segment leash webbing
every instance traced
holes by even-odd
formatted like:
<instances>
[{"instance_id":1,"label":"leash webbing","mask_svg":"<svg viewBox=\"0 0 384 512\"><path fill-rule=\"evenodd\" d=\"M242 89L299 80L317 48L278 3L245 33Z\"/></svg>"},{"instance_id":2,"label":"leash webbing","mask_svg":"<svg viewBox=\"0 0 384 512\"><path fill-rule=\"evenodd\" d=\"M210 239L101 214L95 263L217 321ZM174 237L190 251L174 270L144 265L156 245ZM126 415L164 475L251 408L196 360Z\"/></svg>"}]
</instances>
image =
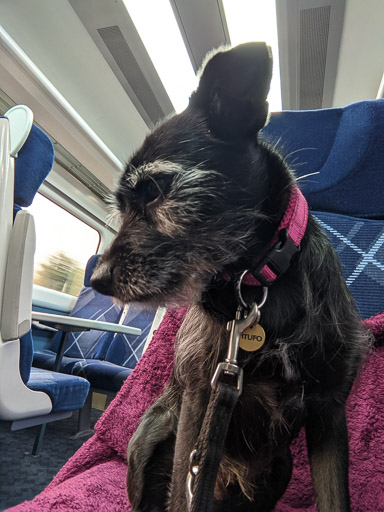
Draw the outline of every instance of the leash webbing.
<instances>
[{"instance_id":1,"label":"leash webbing","mask_svg":"<svg viewBox=\"0 0 384 512\"><path fill-rule=\"evenodd\" d=\"M235 406L238 400L240 394L237 388L221 382L218 382L216 386L212 389L206 414L200 432L196 447L196 456L195 461L198 465L198 471L193 484L193 495L190 512L211 512L213 508L214 496L214 491L219 467L224 451L225 442L230 421Z\"/></svg>"}]
</instances>

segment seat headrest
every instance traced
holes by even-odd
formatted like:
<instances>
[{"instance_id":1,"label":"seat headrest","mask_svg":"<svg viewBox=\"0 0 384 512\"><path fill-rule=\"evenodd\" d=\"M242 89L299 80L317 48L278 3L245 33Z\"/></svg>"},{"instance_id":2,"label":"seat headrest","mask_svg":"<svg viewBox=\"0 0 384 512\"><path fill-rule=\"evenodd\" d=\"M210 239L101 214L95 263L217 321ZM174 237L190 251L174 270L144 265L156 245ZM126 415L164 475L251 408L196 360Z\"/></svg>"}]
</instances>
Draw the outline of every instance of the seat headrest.
<instances>
[{"instance_id":1,"label":"seat headrest","mask_svg":"<svg viewBox=\"0 0 384 512\"><path fill-rule=\"evenodd\" d=\"M90 287L91 285L90 280L92 276L94 270L97 264L98 260L100 256L101 255L97 254L92 256L91 257L88 261L86 266L84 280L84 286L86 287Z\"/></svg>"},{"instance_id":2,"label":"seat headrest","mask_svg":"<svg viewBox=\"0 0 384 512\"><path fill-rule=\"evenodd\" d=\"M24 207L30 206L36 193L46 177L52 169L54 161L54 148L52 143L48 136L41 130L37 126L33 125L30 133L26 141L20 150L18 156L15 160L15 183L14 200L15 204Z\"/></svg>"},{"instance_id":3,"label":"seat headrest","mask_svg":"<svg viewBox=\"0 0 384 512\"><path fill-rule=\"evenodd\" d=\"M370 218L384 218L384 203L382 199L382 187L378 185L383 181L384 155L384 99L357 102L342 108L337 108L308 111L287 111L272 114L269 124L262 130L262 137L276 146L286 158L298 177L319 171L319 174L305 178L299 181L300 186L308 201L311 209L341 213Z\"/></svg>"}]
</instances>

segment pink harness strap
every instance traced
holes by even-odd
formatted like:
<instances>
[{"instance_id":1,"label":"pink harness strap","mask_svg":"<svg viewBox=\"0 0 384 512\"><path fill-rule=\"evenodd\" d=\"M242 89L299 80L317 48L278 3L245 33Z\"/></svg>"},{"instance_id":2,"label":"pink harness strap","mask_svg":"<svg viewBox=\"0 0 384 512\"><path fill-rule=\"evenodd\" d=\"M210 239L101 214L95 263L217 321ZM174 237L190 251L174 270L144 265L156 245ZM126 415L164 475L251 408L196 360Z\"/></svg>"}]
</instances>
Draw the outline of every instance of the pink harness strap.
<instances>
[{"instance_id":1,"label":"pink harness strap","mask_svg":"<svg viewBox=\"0 0 384 512\"><path fill-rule=\"evenodd\" d=\"M275 235L266 253L262 256L254 259L251 272L250 270L243 278L243 283L250 286L269 286L285 271L294 253L298 251L306 229L308 220L308 204L302 193L298 187L294 185L291 190L291 194L289 203ZM282 231L286 231L287 237L285 241L280 242ZM260 278L256 279L255 273ZM283 265L278 265L283 262Z\"/></svg>"}]
</instances>

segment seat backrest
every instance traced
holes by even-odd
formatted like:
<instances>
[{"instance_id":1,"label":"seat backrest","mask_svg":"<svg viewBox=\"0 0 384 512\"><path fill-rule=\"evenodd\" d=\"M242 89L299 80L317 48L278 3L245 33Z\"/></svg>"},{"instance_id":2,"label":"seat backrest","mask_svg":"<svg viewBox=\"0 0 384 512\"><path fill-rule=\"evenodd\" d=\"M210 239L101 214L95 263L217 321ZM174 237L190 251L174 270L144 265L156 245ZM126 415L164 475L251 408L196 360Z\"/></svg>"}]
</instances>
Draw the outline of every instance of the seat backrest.
<instances>
[{"instance_id":1,"label":"seat backrest","mask_svg":"<svg viewBox=\"0 0 384 512\"><path fill-rule=\"evenodd\" d=\"M29 135L24 144L18 153L15 163L14 201L13 212L14 220L22 207L27 207L31 205L38 190L52 169L54 162L54 147L52 142L48 136L41 130L37 126L33 125ZM25 384L28 381L33 357L33 342L31 333L28 332L20 338L20 373ZM32 269L33 267L33 256L32 258Z\"/></svg>"},{"instance_id":2,"label":"seat backrest","mask_svg":"<svg viewBox=\"0 0 384 512\"><path fill-rule=\"evenodd\" d=\"M299 184L308 201L310 209L374 219L384 219L383 182L384 144L384 99L357 102L346 107L306 111L286 111L272 114L269 122L261 133L263 138L277 147L288 160L298 179L313 173L319 173L299 180Z\"/></svg>"},{"instance_id":3,"label":"seat backrest","mask_svg":"<svg viewBox=\"0 0 384 512\"><path fill-rule=\"evenodd\" d=\"M115 303L112 298L101 294L94 290L90 284L90 279L98 260L98 255L94 255L89 260L86 267L84 286L81 291L71 314L73 316L121 324L139 328L143 332L139 336L92 330L80 332L67 333L65 356L84 359L101 359L122 366L133 369L141 356L155 317L157 307L130 305L123 308ZM62 334L60 330L54 337L51 348L54 352L58 351Z\"/></svg>"},{"instance_id":4,"label":"seat backrest","mask_svg":"<svg viewBox=\"0 0 384 512\"><path fill-rule=\"evenodd\" d=\"M98 259L98 255L94 255L88 260L85 273L84 282L84 286L80 293L70 316L74 316L78 317L114 323L118 323L122 313L122 307L115 303L110 297L100 294L91 287L90 280ZM112 340L114 333L92 330L88 331L67 333L65 356L86 359L103 359ZM52 342L51 349L57 353L62 333L60 330L55 336Z\"/></svg>"},{"instance_id":5,"label":"seat backrest","mask_svg":"<svg viewBox=\"0 0 384 512\"><path fill-rule=\"evenodd\" d=\"M368 318L378 314L384 312L384 221L374 220L319 211L312 211L314 216L328 236L338 253L341 263L344 277L357 303L360 314L363 318Z\"/></svg>"},{"instance_id":6,"label":"seat backrest","mask_svg":"<svg viewBox=\"0 0 384 512\"><path fill-rule=\"evenodd\" d=\"M15 162L14 204L14 216L23 207L27 207L31 205L36 194L42 184L52 169L54 162L54 147L49 137L43 132L37 126L33 125L30 133L25 143L18 153L18 156Z\"/></svg>"},{"instance_id":7,"label":"seat backrest","mask_svg":"<svg viewBox=\"0 0 384 512\"><path fill-rule=\"evenodd\" d=\"M1 173L0 186L1 237L0 252L0 290L1 294L0 349L0 418L13 420L30 416L50 413L52 406L51 400L47 394L29 389L25 384L29 380L33 350L31 336L26 333L30 330L31 320L32 298L33 262L35 243L34 220L28 212L16 210L16 215L12 213L14 206L14 179L16 171L19 176L25 174L24 184L28 184L28 164L22 160L21 164L11 156L9 135L12 131L10 127L11 120L4 118L0 120L1 143L0 154ZM35 151L39 140L46 142L47 137L38 127L26 130L25 136L33 132L36 136L35 144L29 151ZM51 169L53 161L53 146L50 142L44 146L50 151L50 165L39 170L41 182ZM25 150L19 145L17 150L19 155ZM30 200L32 191L27 187L30 195L26 202ZM16 217L12 224L12 216ZM24 106L26 112L30 111Z\"/></svg>"},{"instance_id":8,"label":"seat backrest","mask_svg":"<svg viewBox=\"0 0 384 512\"><path fill-rule=\"evenodd\" d=\"M13 197L12 205L7 205L7 210L2 217L2 223L6 221L7 214L15 220L18 213L22 207L30 206L40 186L51 170L54 162L54 147L48 136L36 126L32 124L29 128L26 140L13 159L10 159L14 168L9 170L9 177L12 181L8 188ZM11 325L10 320L30 313L29 295L33 289L26 285L29 279L32 287L34 242L35 237L33 219L24 212L20 222L20 227L25 231L25 235L33 230L33 242L29 239L29 245L26 249L25 258L23 265L23 270L19 269L15 270L25 276L28 268L32 272L32 276L28 275L27 281L24 281L25 288L23 292L17 291L16 286L12 289L15 293L13 302L16 301L9 311L14 316L10 317L8 313L4 315L6 327L9 331ZM29 378L33 353L32 338L29 333L20 338L20 371L23 382L27 382ZM33 118L33 114L26 106L17 107L19 113L25 112L29 123ZM11 301L8 292L7 303L3 305L9 309ZM13 118L10 114L10 133L14 133L12 126ZM15 107L8 111L15 114ZM16 311L15 306L16 302L20 306ZM2 248L8 252L8 245ZM17 243L24 244L19 239ZM11 329L16 329L16 323ZM10 230L14 229L11 224ZM5 262L1 264L5 267ZM7 118L8 112L4 117Z\"/></svg>"},{"instance_id":9,"label":"seat backrest","mask_svg":"<svg viewBox=\"0 0 384 512\"><path fill-rule=\"evenodd\" d=\"M105 360L121 366L133 369L136 365L142 354L158 308L145 305L130 304L125 317L123 321L123 325L127 325L141 329L142 333L138 336L125 334L115 334L112 340L105 356Z\"/></svg>"},{"instance_id":10,"label":"seat backrest","mask_svg":"<svg viewBox=\"0 0 384 512\"><path fill-rule=\"evenodd\" d=\"M339 255L344 276L355 298L362 317L366 318L384 312L384 104L384 100L370 100L352 104L342 108L326 109L311 111L288 111L272 114L270 122L263 130L263 138L276 145L291 164L299 181L299 185L308 201L311 211L329 237Z\"/></svg>"}]
</instances>

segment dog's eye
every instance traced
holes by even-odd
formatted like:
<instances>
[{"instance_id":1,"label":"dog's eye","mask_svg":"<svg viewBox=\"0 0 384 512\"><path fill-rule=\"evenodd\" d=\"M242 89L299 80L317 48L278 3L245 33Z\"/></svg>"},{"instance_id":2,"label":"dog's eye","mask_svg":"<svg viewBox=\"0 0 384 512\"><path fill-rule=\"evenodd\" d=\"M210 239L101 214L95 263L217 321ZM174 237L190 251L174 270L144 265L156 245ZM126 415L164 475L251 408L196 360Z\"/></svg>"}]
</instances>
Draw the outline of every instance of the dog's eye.
<instances>
[{"instance_id":1,"label":"dog's eye","mask_svg":"<svg viewBox=\"0 0 384 512\"><path fill-rule=\"evenodd\" d=\"M160 183L157 181L151 180L147 182L146 187L146 193L148 202L155 200L158 196L162 194L162 189Z\"/></svg>"},{"instance_id":2,"label":"dog's eye","mask_svg":"<svg viewBox=\"0 0 384 512\"><path fill-rule=\"evenodd\" d=\"M147 179L139 184L137 188L137 193L141 196L143 201L148 204L160 197L164 197L169 190L170 182L166 177L159 177Z\"/></svg>"}]
</instances>

